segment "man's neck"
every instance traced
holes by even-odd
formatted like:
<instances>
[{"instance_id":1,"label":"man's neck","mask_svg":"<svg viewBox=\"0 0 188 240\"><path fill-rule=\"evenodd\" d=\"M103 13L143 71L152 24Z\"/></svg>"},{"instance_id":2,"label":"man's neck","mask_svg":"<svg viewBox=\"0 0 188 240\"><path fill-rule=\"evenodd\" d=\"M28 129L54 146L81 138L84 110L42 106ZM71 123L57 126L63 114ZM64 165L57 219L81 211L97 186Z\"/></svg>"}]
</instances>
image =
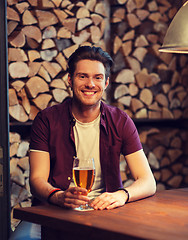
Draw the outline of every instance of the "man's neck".
<instances>
[{"instance_id":1,"label":"man's neck","mask_svg":"<svg viewBox=\"0 0 188 240\"><path fill-rule=\"evenodd\" d=\"M76 104L73 100L72 105L72 112L76 119L80 121L81 122L86 123L91 122L97 118L100 112L100 102L98 105L94 106L83 106Z\"/></svg>"}]
</instances>

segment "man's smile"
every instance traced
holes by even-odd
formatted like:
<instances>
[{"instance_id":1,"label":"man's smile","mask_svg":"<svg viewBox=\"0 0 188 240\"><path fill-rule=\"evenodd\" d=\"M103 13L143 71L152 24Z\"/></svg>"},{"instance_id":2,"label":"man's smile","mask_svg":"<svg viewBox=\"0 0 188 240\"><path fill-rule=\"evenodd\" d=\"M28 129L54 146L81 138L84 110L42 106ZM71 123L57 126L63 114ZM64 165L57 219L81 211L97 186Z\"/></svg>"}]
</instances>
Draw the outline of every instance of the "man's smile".
<instances>
[{"instance_id":1,"label":"man's smile","mask_svg":"<svg viewBox=\"0 0 188 240\"><path fill-rule=\"evenodd\" d=\"M94 95L96 92L97 91L81 91L86 95Z\"/></svg>"}]
</instances>

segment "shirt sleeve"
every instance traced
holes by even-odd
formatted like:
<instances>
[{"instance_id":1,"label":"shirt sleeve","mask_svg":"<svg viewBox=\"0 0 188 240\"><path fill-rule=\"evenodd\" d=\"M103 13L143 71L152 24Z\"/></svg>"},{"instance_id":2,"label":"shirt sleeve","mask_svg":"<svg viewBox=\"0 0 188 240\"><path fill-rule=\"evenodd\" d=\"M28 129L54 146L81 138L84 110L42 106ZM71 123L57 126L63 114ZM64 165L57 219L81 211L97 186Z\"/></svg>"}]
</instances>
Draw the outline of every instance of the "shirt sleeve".
<instances>
[{"instance_id":1,"label":"shirt sleeve","mask_svg":"<svg viewBox=\"0 0 188 240\"><path fill-rule=\"evenodd\" d=\"M36 117L33 122L31 130L30 139L30 149L42 151L49 152L49 131L50 131L48 118L41 112L36 116Z\"/></svg>"},{"instance_id":2,"label":"shirt sleeve","mask_svg":"<svg viewBox=\"0 0 188 240\"><path fill-rule=\"evenodd\" d=\"M132 119L128 116L127 115L127 120L124 125L123 130L123 147L122 152L124 155L125 156L129 154L133 153L142 149L142 145L140 141L139 135L136 127Z\"/></svg>"}]
</instances>

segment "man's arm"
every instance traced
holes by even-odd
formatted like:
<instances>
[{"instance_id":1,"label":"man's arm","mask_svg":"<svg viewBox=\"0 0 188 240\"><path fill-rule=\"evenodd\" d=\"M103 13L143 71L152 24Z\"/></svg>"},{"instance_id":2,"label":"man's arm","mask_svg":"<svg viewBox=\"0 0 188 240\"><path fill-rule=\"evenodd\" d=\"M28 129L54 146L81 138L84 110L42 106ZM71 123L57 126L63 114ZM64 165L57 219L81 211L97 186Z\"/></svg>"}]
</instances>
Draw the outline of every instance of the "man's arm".
<instances>
[{"instance_id":1,"label":"man's arm","mask_svg":"<svg viewBox=\"0 0 188 240\"><path fill-rule=\"evenodd\" d=\"M136 152L126 156L126 160L129 167L131 173L135 181L130 186L126 188L129 192L130 196L130 200L128 201L133 201L150 196L156 193L156 183L150 167L147 159L143 150L140 150Z\"/></svg>"},{"instance_id":2,"label":"man's arm","mask_svg":"<svg viewBox=\"0 0 188 240\"><path fill-rule=\"evenodd\" d=\"M143 150L138 151L126 156L126 160L132 175L135 180L130 186L126 188L129 193L129 201L133 201L150 196L154 194L156 190L156 184L147 159ZM124 205L124 204L128 197L124 190L120 190L113 193L107 193L107 192L102 194L93 201L91 205L96 209L111 209Z\"/></svg>"},{"instance_id":3,"label":"man's arm","mask_svg":"<svg viewBox=\"0 0 188 240\"><path fill-rule=\"evenodd\" d=\"M50 157L48 152L36 151L30 151L29 159L30 163L30 181L31 193L37 198L42 201L46 201L50 193L55 187L52 186L48 181L50 170ZM74 187L70 188L65 191L59 191L54 194L50 199L50 202L57 205L64 207L74 208L79 206L82 204L86 204L89 200L88 196L84 196L84 194L86 195L87 190L82 188L81 188ZM79 194L82 193L83 195Z\"/></svg>"}]
</instances>

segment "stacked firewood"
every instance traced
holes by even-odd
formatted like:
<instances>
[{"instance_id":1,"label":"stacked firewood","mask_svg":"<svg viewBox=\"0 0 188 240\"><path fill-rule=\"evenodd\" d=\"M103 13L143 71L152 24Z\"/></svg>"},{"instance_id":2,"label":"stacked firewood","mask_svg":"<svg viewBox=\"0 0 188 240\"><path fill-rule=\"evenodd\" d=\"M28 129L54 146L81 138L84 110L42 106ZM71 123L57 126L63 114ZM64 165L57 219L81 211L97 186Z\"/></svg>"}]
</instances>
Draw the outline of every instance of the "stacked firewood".
<instances>
[{"instance_id":1,"label":"stacked firewood","mask_svg":"<svg viewBox=\"0 0 188 240\"><path fill-rule=\"evenodd\" d=\"M111 6L111 32L113 33L112 42L113 47L112 52L115 64L113 70L113 96L112 103L127 111L132 118L167 119L188 118L188 97L187 93L188 89L188 71L187 69L188 59L186 55L182 55L165 53L161 53L158 51L161 45L168 26L178 9L180 2L161 0L150 1L142 0L131 0L125 1L121 0L117 0L115 4Z\"/></svg>"},{"instance_id":2,"label":"stacked firewood","mask_svg":"<svg viewBox=\"0 0 188 240\"><path fill-rule=\"evenodd\" d=\"M185 128L179 129L177 128L165 127L160 129L158 128L148 128L144 130L140 129L141 132L140 137L146 154L151 167L154 173L155 178L157 182L157 190L166 189L177 188L181 186L187 186L188 182L188 142L187 144L188 137L188 133Z\"/></svg>"},{"instance_id":3,"label":"stacked firewood","mask_svg":"<svg viewBox=\"0 0 188 240\"><path fill-rule=\"evenodd\" d=\"M188 137L188 133L184 129L172 128L169 127L160 129L151 127L143 128L143 126L140 130L140 137L142 144L155 178L157 183L157 191L174 188L184 187L188 185L188 145L187 141ZM125 186L129 185L132 181L128 167L125 162L123 157L121 157L120 167L121 171L122 179Z\"/></svg>"},{"instance_id":4,"label":"stacked firewood","mask_svg":"<svg viewBox=\"0 0 188 240\"><path fill-rule=\"evenodd\" d=\"M30 141L21 139L21 135L17 133L13 132L10 132L9 136L10 146L10 184L11 200L11 204L12 212L15 207L20 206L24 207L25 206L31 206L31 196L29 182L29 161L28 152L29 146L29 142ZM13 231L15 227L19 221L15 219L13 219L11 214L12 221L11 219L11 221Z\"/></svg>"},{"instance_id":5,"label":"stacked firewood","mask_svg":"<svg viewBox=\"0 0 188 240\"><path fill-rule=\"evenodd\" d=\"M105 38L107 38L108 26L109 22L108 17L109 10L105 2L96 0L82 1L69 1L53 0L29 1L8 0L7 16L8 22L8 41L9 45L8 50L9 72L10 79L9 100L10 106L9 110L11 118L20 122L25 122L29 120L33 120L37 113L48 106L62 102L64 98L72 94L67 82L67 59L76 48L81 45L92 45L101 46L105 51Z\"/></svg>"},{"instance_id":6,"label":"stacked firewood","mask_svg":"<svg viewBox=\"0 0 188 240\"><path fill-rule=\"evenodd\" d=\"M34 118L39 110L60 102L67 96L72 94L67 82L67 60L71 53L80 45L93 45L100 46L105 50L109 50L114 60L114 65L112 71L112 86L113 94L109 96L110 102L127 111L133 118L167 119L188 118L188 110L187 81L188 74L187 67L187 56L159 52L158 50L161 45L168 26L181 4L176 4L166 0L116 0L110 2L93 0L83 1L66 1L56 0L28 1L9 0L7 12L8 26L8 36L9 47L8 51L10 84L10 116L17 121L25 122Z\"/></svg>"}]
</instances>

